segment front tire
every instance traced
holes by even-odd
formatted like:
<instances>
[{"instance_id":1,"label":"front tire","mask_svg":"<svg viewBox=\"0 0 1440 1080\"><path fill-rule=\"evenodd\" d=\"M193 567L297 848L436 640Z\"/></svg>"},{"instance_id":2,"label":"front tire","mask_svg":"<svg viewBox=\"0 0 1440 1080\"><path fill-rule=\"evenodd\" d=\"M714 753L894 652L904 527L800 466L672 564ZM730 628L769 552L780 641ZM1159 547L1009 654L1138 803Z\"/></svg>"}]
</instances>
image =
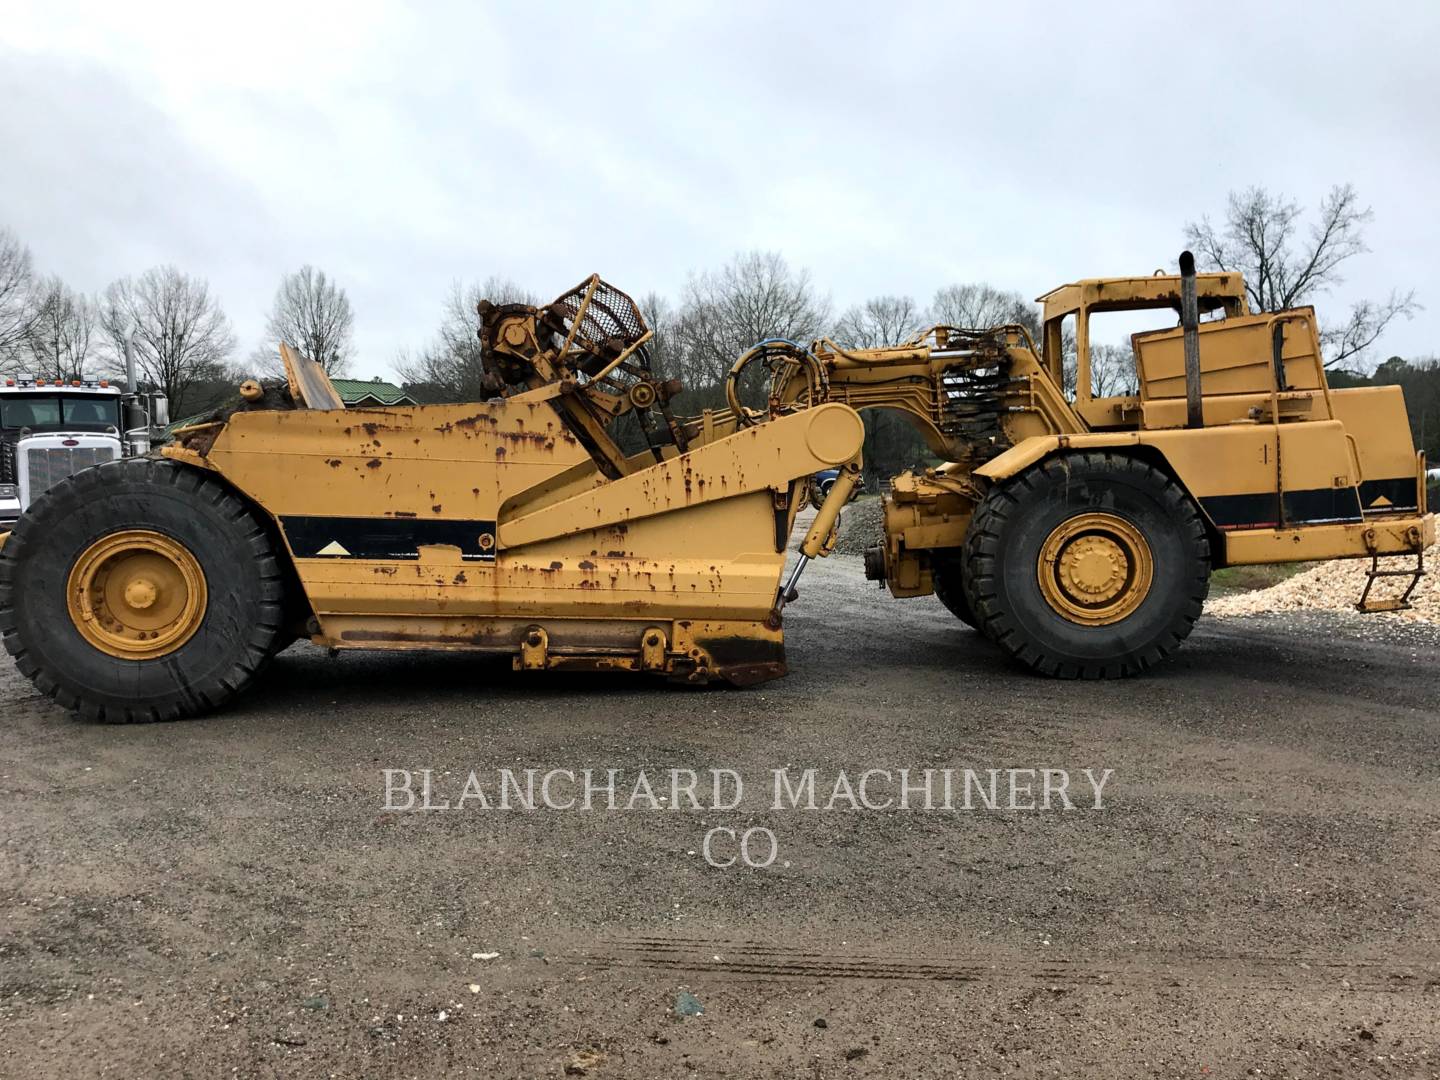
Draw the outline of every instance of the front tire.
<instances>
[{"instance_id":1,"label":"front tire","mask_svg":"<svg viewBox=\"0 0 1440 1080\"><path fill-rule=\"evenodd\" d=\"M29 508L0 555L0 635L22 674L60 705L88 719L107 722L169 720L198 715L224 705L244 689L269 656L281 632L284 615L282 570L269 536L249 506L223 483L199 470L156 459L131 459L86 470L50 489Z\"/></svg>"},{"instance_id":2,"label":"front tire","mask_svg":"<svg viewBox=\"0 0 1440 1080\"><path fill-rule=\"evenodd\" d=\"M1014 658L1043 674L1065 678L1119 677L1144 671L1172 653L1192 630L1208 591L1210 550L1204 526L1193 500L1166 475L1138 458L1095 451L1050 458L989 492L978 506L966 536L963 586L981 629Z\"/></svg>"}]
</instances>

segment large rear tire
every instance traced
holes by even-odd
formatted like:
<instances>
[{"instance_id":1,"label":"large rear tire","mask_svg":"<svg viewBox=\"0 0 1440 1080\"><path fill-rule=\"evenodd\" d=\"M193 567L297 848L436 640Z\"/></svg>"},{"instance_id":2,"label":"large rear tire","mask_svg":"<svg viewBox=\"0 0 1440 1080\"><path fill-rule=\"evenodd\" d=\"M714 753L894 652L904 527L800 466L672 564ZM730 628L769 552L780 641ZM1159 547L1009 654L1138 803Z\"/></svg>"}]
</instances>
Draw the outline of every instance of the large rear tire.
<instances>
[{"instance_id":1,"label":"large rear tire","mask_svg":"<svg viewBox=\"0 0 1440 1080\"><path fill-rule=\"evenodd\" d=\"M56 703L88 719L107 722L169 720L198 715L224 705L244 689L272 652L284 622L284 579L270 537L248 505L221 482L199 470L156 459L132 459L82 471L45 492L25 513L0 555L0 636L20 671Z\"/></svg>"},{"instance_id":2,"label":"large rear tire","mask_svg":"<svg viewBox=\"0 0 1440 1080\"><path fill-rule=\"evenodd\" d=\"M965 540L964 589L982 630L1014 658L1045 675L1066 678L1118 677L1144 671L1171 654L1189 634L1207 596L1210 565L1209 543L1197 507L1185 492L1162 472L1140 459L1096 451L1048 459L989 492L977 508Z\"/></svg>"},{"instance_id":3,"label":"large rear tire","mask_svg":"<svg viewBox=\"0 0 1440 1080\"><path fill-rule=\"evenodd\" d=\"M971 607L963 586L963 562L957 558L937 558L932 565L932 579L935 595L947 609L961 621L973 629L978 629L977 619Z\"/></svg>"}]
</instances>

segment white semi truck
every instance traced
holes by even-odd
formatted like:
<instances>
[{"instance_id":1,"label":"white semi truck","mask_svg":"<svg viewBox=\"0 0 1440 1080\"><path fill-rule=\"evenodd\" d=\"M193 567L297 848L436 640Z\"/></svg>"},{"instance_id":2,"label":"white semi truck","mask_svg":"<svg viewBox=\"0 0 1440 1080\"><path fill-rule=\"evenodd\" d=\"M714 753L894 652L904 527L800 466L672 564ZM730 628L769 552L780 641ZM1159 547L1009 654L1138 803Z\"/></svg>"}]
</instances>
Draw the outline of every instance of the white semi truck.
<instances>
[{"instance_id":1,"label":"white semi truck","mask_svg":"<svg viewBox=\"0 0 1440 1080\"><path fill-rule=\"evenodd\" d=\"M63 380L38 379L29 373L0 380L0 532L9 528L34 498L54 484L84 468L122 457L148 453L153 432L168 423L168 403L162 393L128 393L105 379Z\"/></svg>"}]
</instances>

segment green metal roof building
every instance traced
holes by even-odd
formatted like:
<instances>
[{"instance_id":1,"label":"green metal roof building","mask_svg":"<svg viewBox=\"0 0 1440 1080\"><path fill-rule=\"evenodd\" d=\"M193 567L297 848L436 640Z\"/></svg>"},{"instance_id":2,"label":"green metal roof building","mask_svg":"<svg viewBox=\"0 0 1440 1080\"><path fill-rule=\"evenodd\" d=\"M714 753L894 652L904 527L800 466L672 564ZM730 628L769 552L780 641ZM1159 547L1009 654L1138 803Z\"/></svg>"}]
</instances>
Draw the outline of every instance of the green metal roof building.
<instances>
[{"instance_id":1,"label":"green metal roof building","mask_svg":"<svg viewBox=\"0 0 1440 1080\"><path fill-rule=\"evenodd\" d=\"M362 407L405 405L414 405L418 403L405 390L391 383L378 379L368 380L358 380L339 378L331 378L331 382L347 407Z\"/></svg>"}]
</instances>

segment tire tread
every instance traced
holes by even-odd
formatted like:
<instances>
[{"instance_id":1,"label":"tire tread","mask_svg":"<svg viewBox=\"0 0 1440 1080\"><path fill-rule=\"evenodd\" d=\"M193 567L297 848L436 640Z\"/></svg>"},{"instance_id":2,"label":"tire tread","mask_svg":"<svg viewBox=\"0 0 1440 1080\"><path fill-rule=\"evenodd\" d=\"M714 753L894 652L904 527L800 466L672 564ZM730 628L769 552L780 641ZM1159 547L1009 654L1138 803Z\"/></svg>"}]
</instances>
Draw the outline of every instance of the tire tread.
<instances>
[{"instance_id":1,"label":"tire tread","mask_svg":"<svg viewBox=\"0 0 1440 1080\"><path fill-rule=\"evenodd\" d=\"M1027 469L1002 486L991 489L976 507L964 544L963 586L980 630L1018 662L1051 677L1070 679L1114 678L1139 674L1168 658L1188 636L1201 613L1208 588L1210 565L1209 543L1200 513L1192 499L1165 473L1138 457L1107 451L1091 451L1051 457ZM1124 657L1111 660L1072 660L1050 655L1004 607L995 575L996 557L1006 543L1008 529L1028 497L1041 493L1049 483L1061 481L1077 471L1093 477L1107 473L1133 481L1158 496L1190 553L1191 564L1183 579L1190 585L1182 608L1158 637Z\"/></svg>"},{"instance_id":2,"label":"tire tread","mask_svg":"<svg viewBox=\"0 0 1440 1080\"><path fill-rule=\"evenodd\" d=\"M220 480L188 466L157 458L131 458L87 469L47 490L23 515L0 554L0 639L22 675L30 680L39 693L90 722L128 723L176 720L223 707L244 691L264 664L277 637L281 634L285 609L285 576L269 535L251 506ZM95 496L118 491L120 484L142 491L147 487L168 488L219 511L222 520L229 522L255 562L240 571L255 583L257 618L234 637L237 646L229 664L178 690L172 698L124 706L85 698L66 681L63 671L50 670L27 644L15 602L20 571L28 559L44 556L43 541L47 527L90 506Z\"/></svg>"}]
</instances>

